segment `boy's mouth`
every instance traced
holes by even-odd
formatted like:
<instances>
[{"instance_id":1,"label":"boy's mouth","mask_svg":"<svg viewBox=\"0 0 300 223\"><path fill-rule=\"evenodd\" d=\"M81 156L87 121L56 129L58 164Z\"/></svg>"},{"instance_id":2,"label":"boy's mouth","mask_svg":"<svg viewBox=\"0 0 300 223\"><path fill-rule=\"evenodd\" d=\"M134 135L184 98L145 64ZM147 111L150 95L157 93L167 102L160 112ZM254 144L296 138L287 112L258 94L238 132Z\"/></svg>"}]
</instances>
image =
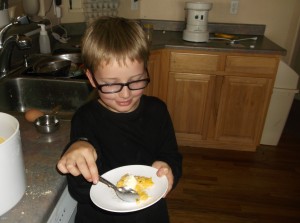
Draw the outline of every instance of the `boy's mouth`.
<instances>
[{"instance_id":1,"label":"boy's mouth","mask_svg":"<svg viewBox=\"0 0 300 223\"><path fill-rule=\"evenodd\" d=\"M132 102L132 100L128 100L126 101L117 101L117 104L120 106L129 106Z\"/></svg>"}]
</instances>

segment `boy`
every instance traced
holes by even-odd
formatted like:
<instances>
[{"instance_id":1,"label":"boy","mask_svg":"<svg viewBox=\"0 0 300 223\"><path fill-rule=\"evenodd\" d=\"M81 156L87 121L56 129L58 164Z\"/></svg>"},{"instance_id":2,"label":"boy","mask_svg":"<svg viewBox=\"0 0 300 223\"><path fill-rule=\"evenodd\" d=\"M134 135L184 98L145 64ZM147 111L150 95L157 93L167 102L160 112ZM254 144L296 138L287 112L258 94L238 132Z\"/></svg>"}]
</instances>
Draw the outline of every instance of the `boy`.
<instances>
[{"instance_id":1,"label":"boy","mask_svg":"<svg viewBox=\"0 0 300 223\"><path fill-rule=\"evenodd\" d=\"M136 22L122 18L112 17L101 17L87 29L82 42L82 57L86 70L86 74L92 86L98 90L99 98L90 102L78 109L72 118L71 129L71 141L66 148L65 152L57 164L58 169L63 173L67 174L68 185L70 193L78 202L76 222L96 223L111 223L118 222L122 223L147 222L165 223L169 222L168 213L165 199L162 199L150 207L139 211L127 213L114 213L102 210L94 205L90 199L89 192L92 185L98 183L98 174L102 174L117 167L136 164L152 166L158 169L157 176L167 175L168 183L168 192L176 185L181 175L182 167L182 158L179 152L172 123L166 105L157 98L143 95L144 88L148 85L150 80L147 68L147 63L149 55L149 47L142 28Z\"/></svg>"}]
</instances>

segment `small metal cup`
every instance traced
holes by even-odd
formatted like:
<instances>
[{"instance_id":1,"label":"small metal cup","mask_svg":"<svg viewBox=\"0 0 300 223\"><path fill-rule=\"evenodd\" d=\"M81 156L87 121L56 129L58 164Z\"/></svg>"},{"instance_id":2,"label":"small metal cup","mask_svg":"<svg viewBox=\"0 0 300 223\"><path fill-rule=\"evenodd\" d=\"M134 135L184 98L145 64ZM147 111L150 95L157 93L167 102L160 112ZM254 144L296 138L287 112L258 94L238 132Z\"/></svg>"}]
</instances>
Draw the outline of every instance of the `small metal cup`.
<instances>
[{"instance_id":1,"label":"small metal cup","mask_svg":"<svg viewBox=\"0 0 300 223\"><path fill-rule=\"evenodd\" d=\"M59 127L59 119L54 115L44 115L36 119L34 123L37 130L42 133L51 133L56 131Z\"/></svg>"}]
</instances>

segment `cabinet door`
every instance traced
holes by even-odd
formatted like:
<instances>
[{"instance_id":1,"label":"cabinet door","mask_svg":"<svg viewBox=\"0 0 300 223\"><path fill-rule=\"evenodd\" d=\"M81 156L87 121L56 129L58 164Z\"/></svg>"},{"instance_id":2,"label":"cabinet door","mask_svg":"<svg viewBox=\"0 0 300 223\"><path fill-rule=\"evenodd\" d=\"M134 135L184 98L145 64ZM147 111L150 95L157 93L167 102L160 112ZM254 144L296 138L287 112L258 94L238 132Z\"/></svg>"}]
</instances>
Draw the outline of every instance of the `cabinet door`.
<instances>
[{"instance_id":1,"label":"cabinet door","mask_svg":"<svg viewBox=\"0 0 300 223\"><path fill-rule=\"evenodd\" d=\"M272 86L272 80L267 78L239 77L228 76L224 78L224 82L222 88L220 98L220 102L217 119L216 134L216 140L220 142L229 142L232 146L237 145L241 147L245 147L247 149L251 148L255 149L259 142L260 137L264 122L267 107Z\"/></svg>"},{"instance_id":2,"label":"cabinet door","mask_svg":"<svg viewBox=\"0 0 300 223\"><path fill-rule=\"evenodd\" d=\"M197 54L193 53L176 52L172 52L171 54L170 65L170 71L175 72L195 73L197 74L202 73L206 73L210 74L215 72L220 69L220 66L221 56L216 54L198 53Z\"/></svg>"},{"instance_id":3,"label":"cabinet door","mask_svg":"<svg viewBox=\"0 0 300 223\"><path fill-rule=\"evenodd\" d=\"M160 85L160 79L161 59L161 55L159 51L155 51L151 53L151 54L148 61L148 70L150 78L150 82L146 89L145 90L145 94L153 96L160 97L159 93Z\"/></svg>"},{"instance_id":4,"label":"cabinet door","mask_svg":"<svg viewBox=\"0 0 300 223\"><path fill-rule=\"evenodd\" d=\"M205 118L210 110L211 96L215 75L182 73L175 73L171 72L169 76L168 95L167 103L174 126L179 145L180 144L187 145L198 145L201 140L207 136L205 136L208 123L208 119Z\"/></svg>"},{"instance_id":5,"label":"cabinet door","mask_svg":"<svg viewBox=\"0 0 300 223\"><path fill-rule=\"evenodd\" d=\"M227 56L226 62L225 71L231 74L237 73L240 76L249 76L250 73L253 78L256 74L256 77L268 77L273 78L277 71L277 67L280 60L276 57L246 56Z\"/></svg>"}]
</instances>

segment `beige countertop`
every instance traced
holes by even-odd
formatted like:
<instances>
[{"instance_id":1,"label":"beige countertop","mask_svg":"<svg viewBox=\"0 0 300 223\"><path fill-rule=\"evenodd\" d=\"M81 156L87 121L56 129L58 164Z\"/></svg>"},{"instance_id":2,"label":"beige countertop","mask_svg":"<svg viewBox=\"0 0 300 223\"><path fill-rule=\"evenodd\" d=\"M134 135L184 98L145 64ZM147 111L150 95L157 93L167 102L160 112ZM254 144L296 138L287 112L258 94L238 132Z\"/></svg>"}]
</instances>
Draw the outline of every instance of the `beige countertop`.
<instances>
[{"instance_id":1,"label":"beige countertop","mask_svg":"<svg viewBox=\"0 0 300 223\"><path fill-rule=\"evenodd\" d=\"M56 169L56 164L65 146L69 140L70 121L61 121L59 130L51 134L42 134L37 132L33 124L26 121L21 114L12 114L19 120L23 154L24 158L26 179L26 190L21 200L9 211L0 217L0 223L42 223L46 222L63 191L66 185L66 181L65 177L59 174Z\"/></svg>"}]
</instances>

